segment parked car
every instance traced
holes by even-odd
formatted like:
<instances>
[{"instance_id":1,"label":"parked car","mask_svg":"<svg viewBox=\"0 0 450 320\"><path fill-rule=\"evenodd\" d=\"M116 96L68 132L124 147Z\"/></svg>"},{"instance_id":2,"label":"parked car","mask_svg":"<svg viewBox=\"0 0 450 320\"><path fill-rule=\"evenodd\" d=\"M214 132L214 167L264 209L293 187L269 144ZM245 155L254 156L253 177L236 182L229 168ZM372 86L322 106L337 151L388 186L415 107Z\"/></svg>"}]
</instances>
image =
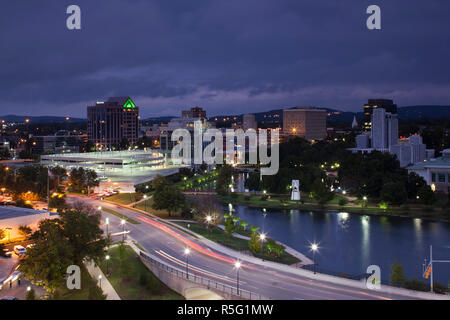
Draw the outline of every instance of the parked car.
<instances>
[{"instance_id":1,"label":"parked car","mask_svg":"<svg viewBox=\"0 0 450 320\"><path fill-rule=\"evenodd\" d=\"M21 245L17 245L15 246L14 247L14 251L18 256L26 254L26 249Z\"/></svg>"},{"instance_id":2,"label":"parked car","mask_svg":"<svg viewBox=\"0 0 450 320\"><path fill-rule=\"evenodd\" d=\"M34 247L34 244L28 244L26 247L26 249L30 249L30 248Z\"/></svg>"},{"instance_id":3,"label":"parked car","mask_svg":"<svg viewBox=\"0 0 450 320\"><path fill-rule=\"evenodd\" d=\"M1 255L2 256L7 258L11 258L12 254L12 252L8 249L2 249L4 250L0 253Z\"/></svg>"},{"instance_id":4,"label":"parked car","mask_svg":"<svg viewBox=\"0 0 450 320\"><path fill-rule=\"evenodd\" d=\"M5 296L0 299L1 300L18 300L18 298L11 296Z\"/></svg>"}]
</instances>

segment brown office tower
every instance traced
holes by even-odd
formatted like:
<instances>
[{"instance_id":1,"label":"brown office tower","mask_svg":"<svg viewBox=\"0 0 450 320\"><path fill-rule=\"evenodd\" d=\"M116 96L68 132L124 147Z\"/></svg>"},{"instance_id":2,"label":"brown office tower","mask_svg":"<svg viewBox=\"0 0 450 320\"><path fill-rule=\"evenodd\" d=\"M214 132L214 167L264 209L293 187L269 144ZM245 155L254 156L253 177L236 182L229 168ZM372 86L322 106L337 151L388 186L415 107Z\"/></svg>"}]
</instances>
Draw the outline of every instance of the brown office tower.
<instances>
[{"instance_id":1,"label":"brown office tower","mask_svg":"<svg viewBox=\"0 0 450 320\"><path fill-rule=\"evenodd\" d=\"M363 129L367 132L371 131L371 119L373 112L373 110L378 108L382 108L386 110L386 112L396 115L397 113L397 105L393 103L393 100L385 99L369 99L367 104L364 105L364 112Z\"/></svg>"},{"instance_id":2,"label":"brown office tower","mask_svg":"<svg viewBox=\"0 0 450 320\"><path fill-rule=\"evenodd\" d=\"M320 140L324 139L326 136L326 122L327 112L324 110L318 109L311 107L298 107L294 109L287 109L283 110L283 136L298 136L311 141Z\"/></svg>"},{"instance_id":3,"label":"brown office tower","mask_svg":"<svg viewBox=\"0 0 450 320\"><path fill-rule=\"evenodd\" d=\"M118 149L122 141L128 140L129 145L135 145L138 139L139 125L139 109L129 97L113 97L104 102L97 102L96 105L87 107L88 128L88 140L96 145L97 150L113 150Z\"/></svg>"}]
</instances>

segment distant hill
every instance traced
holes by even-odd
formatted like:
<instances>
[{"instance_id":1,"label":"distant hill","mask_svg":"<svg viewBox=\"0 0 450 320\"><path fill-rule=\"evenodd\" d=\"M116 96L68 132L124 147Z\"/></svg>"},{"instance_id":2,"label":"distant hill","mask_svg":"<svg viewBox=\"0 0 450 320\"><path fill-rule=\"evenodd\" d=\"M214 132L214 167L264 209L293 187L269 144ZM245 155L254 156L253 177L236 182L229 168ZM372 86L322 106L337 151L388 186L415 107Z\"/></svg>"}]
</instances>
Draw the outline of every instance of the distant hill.
<instances>
[{"instance_id":1,"label":"distant hill","mask_svg":"<svg viewBox=\"0 0 450 320\"><path fill-rule=\"evenodd\" d=\"M404 120L430 119L441 119L443 118L450 119L450 106L428 105L419 105L417 106L408 106L402 107L398 109L398 115L399 119Z\"/></svg>"},{"instance_id":2,"label":"distant hill","mask_svg":"<svg viewBox=\"0 0 450 320\"><path fill-rule=\"evenodd\" d=\"M398 108L398 118L401 120L438 119L450 119L450 106L432 105L418 105L416 106L406 106ZM25 122L25 119L29 119L33 123L58 123L67 122L74 123L88 121L82 118L71 118L67 121L65 117L49 116L29 116L31 117L12 115L5 116L0 116L0 120L4 120L8 122ZM330 122L337 122L349 125L351 124L355 115L360 124L363 118L363 112L351 112L328 108L319 108L324 109L329 113L327 120ZM282 124L283 109L275 109L269 111L253 113L257 121L269 123L275 120ZM150 117L140 121L150 125L169 122L175 116L164 116L160 117ZM218 118L220 120L224 118L232 118L236 117L236 121L241 122L243 114L235 115L221 115L211 116L210 119ZM280 115L275 118L274 115Z\"/></svg>"},{"instance_id":3,"label":"distant hill","mask_svg":"<svg viewBox=\"0 0 450 320\"><path fill-rule=\"evenodd\" d=\"M4 116L0 116L0 120L4 120L7 122L9 122L24 123L26 119L29 119L31 123L37 123L41 124L45 123L49 124L54 123L67 123L65 122L74 123L84 122L88 121L86 119L78 118L69 118L69 120L66 120L66 117L52 116L26 116L10 115L6 115Z\"/></svg>"}]
</instances>

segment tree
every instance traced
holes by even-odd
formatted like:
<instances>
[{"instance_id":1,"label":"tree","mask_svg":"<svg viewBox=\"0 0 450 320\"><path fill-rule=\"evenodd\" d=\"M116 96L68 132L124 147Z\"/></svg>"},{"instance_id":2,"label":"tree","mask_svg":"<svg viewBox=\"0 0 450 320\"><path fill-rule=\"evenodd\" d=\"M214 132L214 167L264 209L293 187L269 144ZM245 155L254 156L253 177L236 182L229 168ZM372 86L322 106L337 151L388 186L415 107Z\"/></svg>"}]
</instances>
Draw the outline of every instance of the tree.
<instances>
[{"instance_id":1,"label":"tree","mask_svg":"<svg viewBox=\"0 0 450 320\"><path fill-rule=\"evenodd\" d=\"M230 184L231 184L231 179L233 171L233 168L229 165L225 164L220 168L219 173L217 179L216 188L216 192L220 195L224 195L226 194Z\"/></svg>"},{"instance_id":2,"label":"tree","mask_svg":"<svg viewBox=\"0 0 450 320\"><path fill-rule=\"evenodd\" d=\"M427 205L429 205L433 204L436 200L435 194L428 185L424 185L418 190L417 195L419 197L419 201Z\"/></svg>"},{"instance_id":3,"label":"tree","mask_svg":"<svg viewBox=\"0 0 450 320\"><path fill-rule=\"evenodd\" d=\"M334 195L325 184L320 179L316 179L312 187L312 195L315 200L321 205L325 204L333 199Z\"/></svg>"},{"instance_id":4,"label":"tree","mask_svg":"<svg viewBox=\"0 0 450 320\"><path fill-rule=\"evenodd\" d=\"M45 219L40 222L38 230L33 233L31 238L36 246L28 250L27 255L22 261L20 265L20 271L23 272L25 278L32 281L41 281L45 289L49 292L53 292L64 283L66 274L67 267L72 264L73 249L63 233L59 219Z\"/></svg>"},{"instance_id":5,"label":"tree","mask_svg":"<svg viewBox=\"0 0 450 320\"><path fill-rule=\"evenodd\" d=\"M381 196L381 200L387 202L388 204L395 205L400 205L406 202L407 198L407 193L404 186L405 185L400 182L389 182L385 184L384 184L382 188L380 196Z\"/></svg>"},{"instance_id":6,"label":"tree","mask_svg":"<svg viewBox=\"0 0 450 320\"><path fill-rule=\"evenodd\" d=\"M29 289L26 294L26 298L24 299L29 300L35 300L36 298L34 288L30 287L30 291Z\"/></svg>"},{"instance_id":7,"label":"tree","mask_svg":"<svg viewBox=\"0 0 450 320\"><path fill-rule=\"evenodd\" d=\"M106 300L106 295L105 295L100 287L94 284L93 284L89 286L88 293L88 299L91 300Z\"/></svg>"},{"instance_id":8,"label":"tree","mask_svg":"<svg viewBox=\"0 0 450 320\"><path fill-rule=\"evenodd\" d=\"M153 200L152 208L156 210L167 210L170 218L173 213L183 208L186 204L185 197L178 187L170 183L167 182L157 185L152 198Z\"/></svg>"},{"instance_id":9,"label":"tree","mask_svg":"<svg viewBox=\"0 0 450 320\"><path fill-rule=\"evenodd\" d=\"M225 220L225 232L227 236L231 237L234 232L235 232L236 228L236 226L232 219L229 218Z\"/></svg>"},{"instance_id":10,"label":"tree","mask_svg":"<svg viewBox=\"0 0 450 320\"><path fill-rule=\"evenodd\" d=\"M97 262L101 261L105 254L106 241L103 237L103 231L100 227L101 219L101 214L92 208L81 203L75 203L73 209L60 213L60 221L64 235L70 242L70 244L73 249L71 257L73 264L81 265L84 259Z\"/></svg>"},{"instance_id":11,"label":"tree","mask_svg":"<svg viewBox=\"0 0 450 320\"><path fill-rule=\"evenodd\" d=\"M41 221L37 230L32 234L30 238L34 243L34 247L29 249L26 257L21 262L20 269L24 274L25 278L34 281L42 281L46 290L52 293L65 282L66 270L69 265L81 265L84 260L93 260L97 262L103 259L105 252L106 241L102 236L103 232L100 227L100 214L92 208L79 204L75 204L74 209L61 213L60 218L54 219L46 219Z\"/></svg>"},{"instance_id":12,"label":"tree","mask_svg":"<svg viewBox=\"0 0 450 320\"><path fill-rule=\"evenodd\" d=\"M119 148L121 150L125 150L129 149L130 145L130 144L129 140L125 137L120 141Z\"/></svg>"},{"instance_id":13,"label":"tree","mask_svg":"<svg viewBox=\"0 0 450 320\"><path fill-rule=\"evenodd\" d=\"M339 206L343 207L344 206L347 204L348 204L348 199L346 198L340 198L338 202Z\"/></svg>"},{"instance_id":14,"label":"tree","mask_svg":"<svg viewBox=\"0 0 450 320\"><path fill-rule=\"evenodd\" d=\"M394 286L402 286L405 284L406 280L403 270L403 266L396 260L391 266L391 270L390 281Z\"/></svg>"},{"instance_id":15,"label":"tree","mask_svg":"<svg viewBox=\"0 0 450 320\"><path fill-rule=\"evenodd\" d=\"M261 191L262 187L261 179L259 174L257 173L250 173L248 177L245 182L245 187L249 189L251 191Z\"/></svg>"},{"instance_id":16,"label":"tree","mask_svg":"<svg viewBox=\"0 0 450 320\"><path fill-rule=\"evenodd\" d=\"M259 237L257 232L252 232L251 237L249 241L249 247L252 253L261 253L262 249L262 244Z\"/></svg>"},{"instance_id":17,"label":"tree","mask_svg":"<svg viewBox=\"0 0 450 320\"><path fill-rule=\"evenodd\" d=\"M32 233L32 229L28 226L24 225L20 225L18 229L18 233L22 236L26 238L30 238L29 237L31 234Z\"/></svg>"},{"instance_id":18,"label":"tree","mask_svg":"<svg viewBox=\"0 0 450 320\"><path fill-rule=\"evenodd\" d=\"M49 208L54 208L58 210L58 211L66 209L67 206L66 201L66 195L62 193L55 193L51 195L49 201Z\"/></svg>"},{"instance_id":19,"label":"tree","mask_svg":"<svg viewBox=\"0 0 450 320\"><path fill-rule=\"evenodd\" d=\"M201 223L209 227L216 226L219 221L219 214L223 209L221 205L212 197L200 197L194 204L194 218Z\"/></svg>"}]
</instances>

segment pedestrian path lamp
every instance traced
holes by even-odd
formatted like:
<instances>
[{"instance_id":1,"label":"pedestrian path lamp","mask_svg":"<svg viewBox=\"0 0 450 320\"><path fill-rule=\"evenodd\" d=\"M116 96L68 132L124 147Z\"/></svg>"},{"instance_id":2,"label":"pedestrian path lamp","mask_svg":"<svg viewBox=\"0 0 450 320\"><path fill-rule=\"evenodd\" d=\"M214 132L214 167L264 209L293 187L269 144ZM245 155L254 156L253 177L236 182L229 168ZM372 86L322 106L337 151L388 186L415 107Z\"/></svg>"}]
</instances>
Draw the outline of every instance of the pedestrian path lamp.
<instances>
[{"instance_id":1,"label":"pedestrian path lamp","mask_svg":"<svg viewBox=\"0 0 450 320\"><path fill-rule=\"evenodd\" d=\"M124 219L122 219L121 222L121 224L123 228L123 237L122 241L124 242L125 238L125 223L126 223Z\"/></svg>"},{"instance_id":2,"label":"pedestrian path lamp","mask_svg":"<svg viewBox=\"0 0 450 320\"><path fill-rule=\"evenodd\" d=\"M239 271L241 267L241 265L240 261L236 261L234 267L235 265L235 267L237 271L237 293L239 296Z\"/></svg>"},{"instance_id":3,"label":"pedestrian path lamp","mask_svg":"<svg viewBox=\"0 0 450 320\"><path fill-rule=\"evenodd\" d=\"M108 276L109 272L109 262L110 256L108 255L107 254L105 258L106 260L106 273Z\"/></svg>"},{"instance_id":4,"label":"pedestrian path lamp","mask_svg":"<svg viewBox=\"0 0 450 320\"><path fill-rule=\"evenodd\" d=\"M212 219L212 218L209 214L206 218L208 230L210 231L210 223Z\"/></svg>"},{"instance_id":5,"label":"pedestrian path lamp","mask_svg":"<svg viewBox=\"0 0 450 320\"><path fill-rule=\"evenodd\" d=\"M147 202L146 198L147 200L147 195L145 195L143 196L144 200L144 203L145 209L144 209L147 213Z\"/></svg>"},{"instance_id":6,"label":"pedestrian path lamp","mask_svg":"<svg viewBox=\"0 0 450 320\"><path fill-rule=\"evenodd\" d=\"M187 279L189 279L189 258L190 250L189 248L185 248L184 252L186 257L186 271Z\"/></svg>"},{"instance_id":7,"label":"pedestrian path lamp","mask_svg":"<svg viewBox=\"0 0 450 320\"><path fill-rule=\"evenodd\" d=\"M316 267L315 254L318 249L318 245L315 243L311 244L311 247L310 247L313 252L313 264L314 274L316 274Z\"/></svg>"}]
</instances>

